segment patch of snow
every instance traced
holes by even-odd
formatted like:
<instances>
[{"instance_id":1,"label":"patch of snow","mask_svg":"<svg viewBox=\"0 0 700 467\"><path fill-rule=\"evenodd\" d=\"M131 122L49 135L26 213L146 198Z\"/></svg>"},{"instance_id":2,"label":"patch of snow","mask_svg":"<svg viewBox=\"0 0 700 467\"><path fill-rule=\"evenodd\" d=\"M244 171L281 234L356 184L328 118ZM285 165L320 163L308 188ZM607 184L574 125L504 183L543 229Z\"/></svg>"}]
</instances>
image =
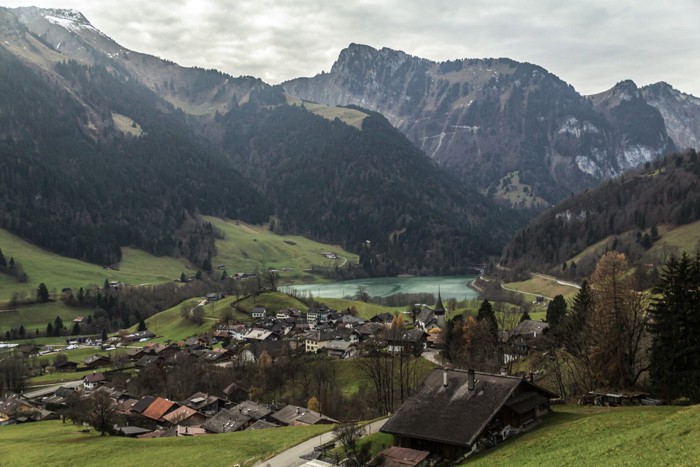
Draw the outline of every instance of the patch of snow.
<instances>
[{"instance_id":1,"label":"patch of snow","mask_svg":"<svg viewBox=\"0 0 700 467\"><path fill-rule=\"evenodd\" d=\"M598 164L589 157L584 155L577 155L575 158L576 165L582 172L586 173L595 177L600 177L601 173L601 170Z\"/></svg>"},{"instance_id":2,"label":"patch of snow","mask_svg":"<svg viewBox=\"0 0 700 467\"><path fill-rule=\"evenodd\" d=\"M585 222L587 215L587 211L582 209L579 213L575 213L567 209L566 211L558 213L554 216L558 220L563 220L567 223L578 222Z\"/></svg>"},{"instance_id":3,"label":"patch of snow","mask_svg":"<svg viewBox=\"0 0 700 467\"><path fill-rule=\"evenodd\" d=\"M480 127L478 126L469 126L463 125L465 126L455 125L451 125L451 127L459 129L465 129L473 131L477 131Z\"/></svg>"},{"instance_id":4,"label":"patch of snow","mask_svg":"<svg viewBox=\"0 0 700 467\"><path fill-rule=\"evenodd\" d=\"M594 125L590 122L588 121L584 121L584 123L583 128L584 132L592 133L596 133L596 134L600 133L600 130Z\"/></svg>"},{"instance_id":5,"label":"patch of snow","mask_svg":"<svg viewBox=\"0 0 700 467\"><path fill-rule=\"evenodd\" d=\"M655 158L656 152L646 146L638 145L631 145L624 148L623 152L618 157L619 166L625 169L635 167L643 163L651 161Z\"/></svg>"},{"instance_id":6,"label":"patch of snow","mask_svg":"<svg viewBox=\"0 0 700 467\"><path fill-rule=\"evenodd\" d=\"M619 99L622 101L631 101L633 97L626 91L628 90L623 90L619 95Z\"/></svg>"},{"instance_id":7,"label":"patch of snow","mask_svg":"<svg viewBox=\"0 0 700 467\"><path fill-rule=\"evenodd\" d=\"M566 120L558 131L558 133L563 134L565 133L574 135L575 137L580 138L583 133L600 133L600 130L594 125L588 121L579 122L575 117L570 117L566 119Z\"/></svg>"},{"instance_id":8,"label":"patch of snow","mask_svg":"<svg viewBox=\"0 0 700 467\"><path fill-rule=\"evenodd\" d=\"M571 134L577 137L577 138L581 136L581 129L578 120L574 117L569 117L563 124L558 131L559 134Z\"/></svg>"}]
</instances>

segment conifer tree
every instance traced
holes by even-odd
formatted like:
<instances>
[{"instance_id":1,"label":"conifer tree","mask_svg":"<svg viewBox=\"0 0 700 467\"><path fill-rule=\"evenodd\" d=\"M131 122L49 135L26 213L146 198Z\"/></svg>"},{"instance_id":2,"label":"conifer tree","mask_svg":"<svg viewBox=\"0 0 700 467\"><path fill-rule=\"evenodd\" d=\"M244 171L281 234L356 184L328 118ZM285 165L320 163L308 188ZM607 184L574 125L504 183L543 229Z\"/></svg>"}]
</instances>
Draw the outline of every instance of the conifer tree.
<instances>
[{"instance_id":1,"label":"conifer tree","mask_svg":"<svg viewBox=\"0 0 700 467\"><path fill-rule=\"evenodd\" d=\"M496 336L498 332L498 324L496 316L492 306L490 302L485 299L480 306L476 317L477 321L486 320L493 335Z\"/></svg>"},{"instance_id":2,"label":"conifer tree","mask_svg":"<svg viewBox=\"0 0 700 467\"><path fill-rule=\"evenodd\" d=\"M653 386L665 398L689 397L694 401L700 401L700 253L692 260L685 252L680 258L672 257L668 260L661 274L659 283L654 289L655 298L650 311L652 319L649 327L653 337L651 349L651 359L650 374Z\"/></svg>"}]
</instances>

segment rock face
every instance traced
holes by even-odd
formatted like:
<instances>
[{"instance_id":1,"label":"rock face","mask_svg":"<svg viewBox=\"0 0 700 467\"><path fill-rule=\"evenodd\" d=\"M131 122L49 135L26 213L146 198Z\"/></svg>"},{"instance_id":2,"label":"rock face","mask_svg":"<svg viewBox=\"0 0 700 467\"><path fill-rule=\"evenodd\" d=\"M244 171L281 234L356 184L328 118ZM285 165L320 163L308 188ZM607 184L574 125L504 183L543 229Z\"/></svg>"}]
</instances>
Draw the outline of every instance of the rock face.
<instances>
[{"instance_id":1,"label":"rock face","mask_svg":"<svg viewBox=\"0 0 700 467\"><path fill-rule=\"evenodd\" d=\"M658 109L664 119L668 134L679 148L700 148L700 98L680 92L664 82L660 82L641 88L641 93L646 102Z\"/></svg>"},{"instance_id":2,"label":"rock face","mask_svg":"<svg viewBox=\"0 0 700 467\"><path fill-rule=\"evenodd\" d=\"M299 98L329 105L355 105L381 112L415 144L442 165L458 175L464 183L474 185L498 198L507 199L511 187L505 178L517 173L521 184L532 199L521 207L530 207L554 203L571 193L597 184L600 180L617 175L641 162L649 161L675 148L658 109L646 103L642 94L632 82L626 81L604 93L588 98L577 93L572 86L540 67L507 59L470 59L438 63L386 48L377 50L367 46L352 44L342 52L330 71L311 78L299 78L282 84L286 92Z\"/></svg>"}]
</instances>

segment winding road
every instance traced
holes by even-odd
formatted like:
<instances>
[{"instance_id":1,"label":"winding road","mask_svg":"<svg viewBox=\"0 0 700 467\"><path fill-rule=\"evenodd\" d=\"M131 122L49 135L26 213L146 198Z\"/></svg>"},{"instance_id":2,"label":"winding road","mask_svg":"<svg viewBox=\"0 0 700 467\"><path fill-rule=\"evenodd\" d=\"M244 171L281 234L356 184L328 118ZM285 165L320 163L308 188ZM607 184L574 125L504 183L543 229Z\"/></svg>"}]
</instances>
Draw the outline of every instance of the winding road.
<instances>
[{"instance_id":1,"label":"winding road","mask_svg":"<svg viewBox=\"0 0 700 467\"><path fill-rule=\"evenodd\" d=\"M267 460L256 463L254 467L298 467L310 462L312 466L314 461L308 461L300 457L312 453L315 447L333 441L335 437L332 431L329 431L291 448ZM387 417L373 422L365 426L365 434L369 434L377 432L386 422ZM316 465L322 465L318 461Z\"/></svg>"}]
</instances>

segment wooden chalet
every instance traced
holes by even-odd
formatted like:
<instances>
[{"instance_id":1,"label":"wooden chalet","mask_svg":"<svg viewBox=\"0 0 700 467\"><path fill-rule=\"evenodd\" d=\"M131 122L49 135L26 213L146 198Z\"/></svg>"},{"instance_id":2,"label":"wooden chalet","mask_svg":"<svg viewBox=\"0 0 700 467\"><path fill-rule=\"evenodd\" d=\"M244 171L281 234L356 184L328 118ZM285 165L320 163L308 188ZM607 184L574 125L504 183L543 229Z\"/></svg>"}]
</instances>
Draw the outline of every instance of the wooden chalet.
<instances>
[{"instance_id":1,"label":"wooden chalet","mask_svg":"<svg viewBox=\"0 0 700 467\"><path fill-rule=\"evenodd\" d=\"M522 378L469 371L437 368L431 372L417 392L408 399L386 423L380 431L394 435L396 444L401 447L431 452L448 459L455 459L468 452L496 444L532 425L549 411L549 400L559 396Z\"/></svg>"}]
</instances>

